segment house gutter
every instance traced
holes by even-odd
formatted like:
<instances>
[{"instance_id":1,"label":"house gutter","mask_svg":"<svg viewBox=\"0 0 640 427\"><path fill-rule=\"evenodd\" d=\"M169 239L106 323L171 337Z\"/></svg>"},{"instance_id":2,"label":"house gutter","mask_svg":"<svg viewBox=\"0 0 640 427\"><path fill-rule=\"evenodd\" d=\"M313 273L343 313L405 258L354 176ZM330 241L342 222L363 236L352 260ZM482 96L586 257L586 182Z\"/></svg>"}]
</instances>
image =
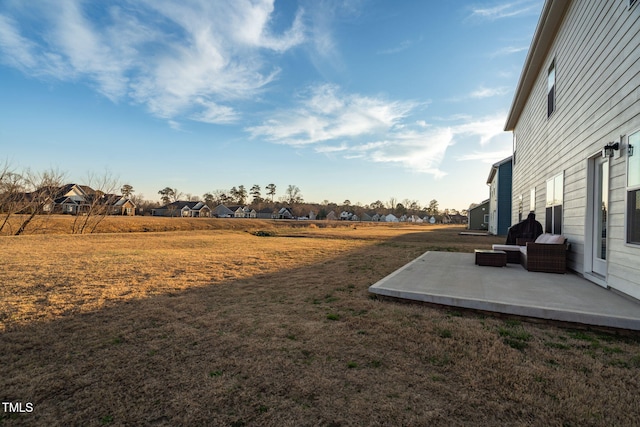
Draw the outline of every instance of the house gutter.
<instances>
[{"instance_id":1,"label":"house gutter","mask_svg":"<svg viewBox=\"0 0 640 427\"><path fill-rule=\"evenodd\" d=\"M533 37L519 80L509 113L505 125L504 131L513 131L529 96L541 69L545 62L548 53L569 5L571 4L571 0L546 0Z\"/></svg>"}]
</instances>

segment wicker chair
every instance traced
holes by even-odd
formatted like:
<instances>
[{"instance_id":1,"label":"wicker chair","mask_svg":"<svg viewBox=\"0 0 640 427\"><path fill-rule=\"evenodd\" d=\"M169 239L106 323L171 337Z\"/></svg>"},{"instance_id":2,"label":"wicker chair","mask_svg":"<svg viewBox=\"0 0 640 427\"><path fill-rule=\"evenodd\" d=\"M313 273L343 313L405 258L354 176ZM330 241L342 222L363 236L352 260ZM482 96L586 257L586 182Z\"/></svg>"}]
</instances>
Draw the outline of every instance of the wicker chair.
<instances>
[{"instance_id":1,"label":"wicker chair","mask_svg":"<svg viewBox=\"0 0 640 427\"><path fill-rule=\"evenodd\" d=\"M561 243L541 243L529 242L521 249L521 263L523 267L529 271L557 273L566 273L566 263L569 247L565 240Z\"/></svg>"}]
</instances>

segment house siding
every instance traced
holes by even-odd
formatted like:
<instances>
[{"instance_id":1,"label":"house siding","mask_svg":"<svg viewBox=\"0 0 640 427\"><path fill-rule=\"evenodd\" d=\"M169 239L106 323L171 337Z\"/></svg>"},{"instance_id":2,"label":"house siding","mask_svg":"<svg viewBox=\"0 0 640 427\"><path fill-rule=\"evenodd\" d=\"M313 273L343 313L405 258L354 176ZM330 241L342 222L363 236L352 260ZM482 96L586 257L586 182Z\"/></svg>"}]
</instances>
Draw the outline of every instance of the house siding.
<instances>
[{"instance_id":1,"label":"house siding","mask_svg":"<svg viewBox=\"0 0 640 427\"><path fill-rule=\"evenodd\" d=\"M512 162L510 161L499 166L498 174L499 178L497 185L498 199L498 207L497 230L497 235L506 235L512 223L511 213L513 209L512 208Z\"/></svg>"},{"instance_id":2,"label":"house siding","mask_svg":"<svg viewBox=\"0 0 640 427\"><path fill-rule=\"evenodd\" d=\"M488 230L488 223L484 221L485 215L489 215L489 200L473 208L469 209L469 214L468 229L473 230Z\"/></svg>"},{"instance_id":3,"label":"house siding","mask_svg":"<svg viewBox=\"0 0 640 427\"><path fill-rule=\"evenodd\" d=\"M532 186L536 188L536 216L544 224L545 218L546 180L560 173L564 174L562 231L572 245L567 266L580 273L589 274L585 253L589 248L585 241L589 235L587 220L589 164L591 158L598 156L603 146L640 128L640 65L638 53L640 49L640 9L637 4L630 9L625 1L599 2L573 1L568 7L524 107L514 127L517 139L516 160L513 171L513 194L528 194ZM640 297L640 247L626 244L625 228L626 214L626 154L611 159L609 165L608 270L606 284L636 298ZM547 69L554 59L556 75L556 111L547 119ZM512 221L518 216L515 196L512 205Z\"/></svg>"}]
</instances>

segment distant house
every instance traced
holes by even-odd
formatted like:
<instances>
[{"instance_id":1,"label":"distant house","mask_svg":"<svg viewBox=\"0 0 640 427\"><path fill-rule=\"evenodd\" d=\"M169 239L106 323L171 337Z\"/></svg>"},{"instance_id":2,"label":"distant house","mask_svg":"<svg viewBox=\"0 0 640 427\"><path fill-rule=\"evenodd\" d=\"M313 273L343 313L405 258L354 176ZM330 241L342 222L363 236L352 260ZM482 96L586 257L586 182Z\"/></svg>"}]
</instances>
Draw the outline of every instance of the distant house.
<instances>
[{"instance_id":1,"label":"distant house","mask_svg":"<svg viewBox=\"0 0 640 427\"><path fill-rule=\"evenodd\" d=\"M120 196L116 196L115 201L111 207L111 211L110 214L115 215L134 216L136 211L136 206L130 199Z\"/></svg>"},{"instance_id":2,"label":"distant house","mask_svg":"<svg viewBox=\"0 0 640 427\"><path fill-rule=\"evenodd\" d=\"M369 214L365 212L366 213L362 213L360 221L372 221L372 216Z\"/></svg>"},{"instance_id":3,"label":"distant house","mask_svg":"<svg viewBox=\"0 0 640 427\"><path fill-rule=\"evenodd\" d=\"M490 187L489 210L489 233L496 235L506 235L508 230L511 225L512 191L512 156L511 156L492 165L488 178L486 182Z\"/></svg>"},{"instance_id":4,"label":"distant house","mask_svg":"<svg viewBox=\"0 0 640 427\"><path fill-rule=\"evenodd\" d=\"M294 217L293 213L291 212L290 208L284 207L282 207L278 212L278 219L293 219Z\"/></svg>"},{"instance_id":5,"label":"distant house","mask_svg":"<svg viewBox=\"0 0 640 427\"><path fill-rule=\"evenodd\" d=\"M212 209L211 215L220 218L228 218L233 217L234 213L234 211L233 211L224 205L222 204L221 204Z\"/></svg>"},{"instance_id":6,"label":"distant house","mask_svg":"<svg viewBox=\"0 0 640 427\"><path fill-rule=\"evenodd\" d=\"M211 210L204 202L196 201L176 201L156 209L152 209L152 216L177 217L211 217Z\"/></svg>"},{"instance_id":7,"label":"distant house","mask_svg":"<svg viewBox=\"0 0 640 427\"><path fill-rule=\"evenodd\" d=\"M309 214L309 219L312 220L316 220L317 216L317 215L312 209Z\"/></svg>"},{"instance_id":8,"label":"distant house","mask_svg":"<svg viewBox=\"0 0 640 427\"><path fill-rule=\"evenodd\" d=\"M353 215L352 213L346 211L342 211L340 215L340 220L350 220Z\"/></svg>"},{"instance_id":9,"label":"distant house","mask_svg":"<svg viewBox=\"0 0 640 427\"><path fill-rule=\"evenodd\" d=\"M393 214L389 214L385 216L384 219L385 222L399 222L398 218L394 215Z\"/></svg>"},{"instance_id":10,"label":"distant house","mask_svg":"<svg viewBox=\"0 0 640 427\"><path fill-rule=\"evenodd\" d=\"M334 211L333 210L329 212L326 217L326 220L330 221L334 221L338 219L338 218Z\"/></svg>"},{"instance_id":11,"label":"distant house","mask_svg":"<svg viewBox=\"0 0 640 427\"><path fill-rule=\"evenodd\" d=\"M125 215L135 215L135 205L130 199L114 194L107 194L97 191L86 185L70 184L63 185L65 186L46 190L52 195L48 202L44 205L43 210L48 213L55 213L70 214L74 215L90 213L94 214ZM35 193L31 193L24 196L30 197Z\"/></svg>"},{"instance_id":12,"label":"distant house","mask_svg":"<svg viewBox=\"0 0 640 427\"><path fill-rule=\"evenodd\" d=\"M467 216L459 214L460 213L454 213L456 214L451 214L449 215L450 221L450 223L455 224L466 224L467 222Z\"/></svg>"},{"instance_id":13,"label":"distant house","mask_svg":"<svg viewBox=\"0 0 640 427\"><path fill-rule=\"evenodd\" d=\"M269 208L264 208L256 212L256 218L265 219L272 219L277 218L277 210L275 213L273 209Z\"/></svg>"},{"instance_id":14,"label":"distant house","mask_svg":"<svg viewBox=\"0 0 640 427\"><path fill-rule=\"evenodd\" d=\"M56 195L52 203L45 207L45 210L67 214L77 214L88 209L90 205L89 198L95 194L95 192L91 187L75 184L68 184L55 191Z\"/></svg>"},{"instance_id":15,"label":"distant house","mask_svg":"<svg viewBox=\"0 0 640 427\"><path fill-rule=\"evenodd\" d=\"M412 215L407 218L407 222L416 223L422 223L425 221L417 215Z\"/></svg>"},{"instance_id":16,"label":"distant house","mask_svg":"<svg viewBox=\"0 0 640 427\"><path fill-rule=\"evenodd\" d=\"M482 202L470 208L468 212L468 229L473 230L488 230L489 218L489 199L487 199Z\"/></svg>"}]
</instances>

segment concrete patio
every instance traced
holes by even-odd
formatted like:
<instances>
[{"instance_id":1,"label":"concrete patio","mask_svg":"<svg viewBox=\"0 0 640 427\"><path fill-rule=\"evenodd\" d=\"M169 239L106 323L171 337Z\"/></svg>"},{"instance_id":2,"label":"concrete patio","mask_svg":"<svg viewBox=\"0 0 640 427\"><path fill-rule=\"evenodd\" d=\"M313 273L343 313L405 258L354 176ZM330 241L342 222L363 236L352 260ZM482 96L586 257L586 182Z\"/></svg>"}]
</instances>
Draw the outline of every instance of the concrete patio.
<instances>
[{"instance_id":1,"label":"concrete patio","mask_svg":"<svg viewBox=\"0 0 640 427\"><path fill-rule=\"evenodd\" d=\"M428 252L371 286L368 291L379 295L458 307L560 321L633 330L640 330L640 303L603 288L572 273L562 274L529 272L517 264L509 264L505 267L490 267L474 265L474 254L439 252Z\"/></svg>"}]
</instances>

